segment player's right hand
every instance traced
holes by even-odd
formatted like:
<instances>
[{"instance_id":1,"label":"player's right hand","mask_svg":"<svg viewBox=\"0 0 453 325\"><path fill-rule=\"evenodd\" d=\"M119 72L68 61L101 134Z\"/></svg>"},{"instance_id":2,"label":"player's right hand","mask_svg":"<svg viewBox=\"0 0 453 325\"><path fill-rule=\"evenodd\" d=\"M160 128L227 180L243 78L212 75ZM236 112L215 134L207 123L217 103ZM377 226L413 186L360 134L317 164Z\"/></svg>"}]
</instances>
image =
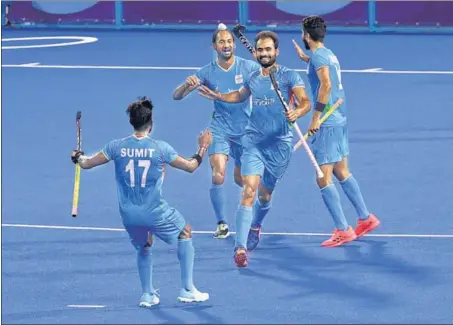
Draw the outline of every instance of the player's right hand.
<instances>
[{"instance_id":1,"label":"player's right hand","mask_svg":"<svg viewBox=\"0 0 453 325\"><path fill-rule=\"evenodd\" d=\"M203 85L198 88L199 94L200 95L208 99L212 100L216 100L220 99L221 94L220 93L218 90L215 92Z\"/></svg>"},{"instance_id":2,"label":"player's right hand","mask_svg":"<svg viewBox=\"0 0 453 325\"><path fill-rule=\"evenodd\" d=\"M79 157L85 153L79 150L73 150L71 156L71 161L75 164L79 163L78 162Z\"/></svg>"},{"instance_id":3,"label":"player's right hand","mask_svg":"<svg viewBox=\"0 0 453 325\"><path fill-rule=\"evenodd\" d=\"M203 132L201 132L198 138L198 143L199 147L201 147L208 148L210 145L212 141L212 135L209 129L208 128Z\"/></svg>"},{"instance_id":4,"label":"player's right hand","mask_svg":"<svg viewBox=\"0 0 453 325\"><path fill-rule=\"evenodd\" d=\"M307 62L308 58L308 57L304 52L302 49L294 39L292 41L295 47L297 53L300 59Z\"/></svg>"},{"instance_id":5,"label":"player's right hand","mask_svg":"<svg viewBox=\"0 0 453 325\"><path fill-rule=\"evenodd\" d=\"M186 77L185 83L190 87L196 87L200 85L201 83L197 76L196 75L192 75L187 78Z\"/></svg>"}]
</instances>

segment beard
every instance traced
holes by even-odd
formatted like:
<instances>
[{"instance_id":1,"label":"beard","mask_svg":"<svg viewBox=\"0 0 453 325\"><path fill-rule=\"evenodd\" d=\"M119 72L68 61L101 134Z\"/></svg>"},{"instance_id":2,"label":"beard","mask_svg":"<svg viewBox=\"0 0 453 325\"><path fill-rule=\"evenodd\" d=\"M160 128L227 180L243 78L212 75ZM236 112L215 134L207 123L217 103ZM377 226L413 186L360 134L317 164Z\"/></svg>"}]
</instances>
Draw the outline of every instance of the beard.
<instances>
[{"instance_id":1,"label":"beard","mask_svg":"<svg viewBox=\"0 0 453 325\"><path fill-rule=\"evenodd\" d=\"M309 44L304 38L303 40L305 47L306 50L310 50Z\"/></svg>"},{"instance_id":2,"label":"beard","mask_svg":"<svg viewBox=\"0 0 453 325\"><path fill-rule=\"evenodd\" d=\"M258 60L260 64L263 68L267 68L272 66L275 62L276 61L276 57L274 56L275 57L266 56L262 56L264 57L259 57Z\"/></svg>"},{"instance_id":3,"label":"beard","mask_svg":"<svg viewBox=\"0 0 453 325\"><path fill-rule=\"evenodd\" d=\"M227 51L217 51L217 53L218 57L219 57L226 61L227 60L228 60L233 56L234 52L232 48Z\"/></svg>"}]
</instances>

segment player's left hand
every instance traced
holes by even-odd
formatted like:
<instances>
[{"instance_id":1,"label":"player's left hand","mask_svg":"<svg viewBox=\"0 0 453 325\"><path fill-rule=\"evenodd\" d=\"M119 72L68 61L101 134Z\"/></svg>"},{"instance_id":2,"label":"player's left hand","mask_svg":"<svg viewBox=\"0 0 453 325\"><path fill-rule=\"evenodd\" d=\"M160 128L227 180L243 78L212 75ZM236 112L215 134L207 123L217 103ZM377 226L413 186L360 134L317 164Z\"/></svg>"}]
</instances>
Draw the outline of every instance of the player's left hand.
<instances>
[{"instance_id":1,"label":"player's left hand","mask_svg":"<svg viewBox=\"0 0 453 325\"><path fill-rule=\"evenodd\" d=\"M84 154L84 152L79 150L73 150L71 156L71 161L75 164L79 163L78 162L79 157Z\"/></svg>"},{"instance_id":2,"label":"player's left hand","mask_svg":"<svg viewBox=\"0 0 453 325\"><path fill-rule=\"evenodd\" d=\"M220 96L220 92L218 90L215 92L210 89L204 85L201 85L198 89L200 95L208 99L213 100L218 100Z\"/></svg>"},{"instance_id":3,"label":"player's left hand","mask_svg":"<svg viewBox=\"0 0 453 325\"><path fill-rule=\"evenodd\" d=\"M299 116L298 112L296 110L292 109L289 110L284 112L288 121L292 123L296 121Z\"/></svg>"}]
</instances>

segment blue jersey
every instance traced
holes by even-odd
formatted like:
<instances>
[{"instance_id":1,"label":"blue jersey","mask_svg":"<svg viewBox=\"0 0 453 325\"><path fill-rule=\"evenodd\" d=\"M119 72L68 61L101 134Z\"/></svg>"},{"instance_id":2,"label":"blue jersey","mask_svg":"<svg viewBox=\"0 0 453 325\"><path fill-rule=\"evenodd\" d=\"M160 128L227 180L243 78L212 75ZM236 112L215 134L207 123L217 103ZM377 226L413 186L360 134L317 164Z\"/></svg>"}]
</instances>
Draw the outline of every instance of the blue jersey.
<instances>
[{"instance_id":1,"label":"blue jersey","mask_svg":"<svg viewBox=\"0 0 453 325\"><path fill-rule=\"evenodd\" d=\"M341 73L339 61L332 51L324 47L320 47L313 53L308 66L308 79L312 90L313 102L317 101L319 92L320 82L319 78L317 74L317 70L325 66L329 67L329 72L331 84L331 91L329 97L328 105L326 105L326 110L336 102L339 98L343 98L344 102L323 124L322 126L345 126L347 121L346 116L346 103L345 94L341 80Z\"/></svg>"},{"instance_id":2,"label":"blue jersey","mask_svg":"<svg viewBox=\"0 0 453 325\"><path fill-rule=\"evenodd\" d=\"M217 64L217 62L213 62L201 68L196 74L202 84L213 90L218 90L222 93L232 92L241 88L245 79L249 76L251 72L259 69L259 63L248 60L235 56L235 60L232 66L227 71ZM250 114L251 106L249 101L245 101L241 103L227 103L219 101L214 101L214 111L212 116L211 127L217 131L233 137L242 136L244 132Z\"/></svg>"},{"instance_id":3,"label":"blue jersey","mask_svg":"<svg viewBox=\"0 0 453 325\"><path fill-rule=\"evenodd\" d=\"M248 138L255 144L271 142L275 142L275 139L280 139L291 143L293 136L292 129L284 113L284 109L273 87L269 76L263 76L261 69L252 73L243 86L250 90L252 98L252 111L246 131ZM306 87L300 75L295 71L282 66L277 66L276 79L285 101L289 103L293 88L300 87Z\"/></svg>"},{"instance_id":4,"label":"blue jersey","mask_svg":"<svg viewBox=\"0 0 453 325\"><path fill-rule=\"evenodd\" d=\"M115 162L115 173L120 214L125 224L147 223L151 224L165 217L172 212L162 195L163 175L166 164L175 160L178 155L172 147L165 142L152 139L151 137L137 138L134 134L123 139L119 139L111 141L104 147L103 152L107 159Z\"/></svg>"}]
</instances>

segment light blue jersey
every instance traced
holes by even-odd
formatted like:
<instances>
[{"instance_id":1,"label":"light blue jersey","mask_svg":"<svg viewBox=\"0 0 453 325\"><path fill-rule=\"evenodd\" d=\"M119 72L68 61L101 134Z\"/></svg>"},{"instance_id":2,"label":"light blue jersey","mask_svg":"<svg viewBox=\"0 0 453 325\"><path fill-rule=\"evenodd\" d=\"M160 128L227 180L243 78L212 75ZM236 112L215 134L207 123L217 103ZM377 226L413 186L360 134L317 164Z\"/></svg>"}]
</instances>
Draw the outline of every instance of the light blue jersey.
<instances>
[{"instance_id":1,"label":"light blue jersey","mask_svg":"<svg viewBox=\"0 0 453 325\"><path fill-rule=\"evenodd\" d=\"M155 140L149 137L138 138L134 135L121 139L113 140L104 147L103 152L108 160L114 161L115 165L115 172L120 213L125 225L153 225L157 224L175 212L164 199L162 195L163 175L165 169L165 165L174 161L178 155L170 145L163 141Z\"/></svg>"},{"instance_id":2,"label":"light blue jersey","mask_svg":"<svg viewBox=\"0 0 453 325\"><path fill-rule=\"evenodd\" d=\"M243 86L244 82L251 72L259 69L259 63L236 56L232 66L227 71L217 64L217 62L212 62L198 70L196 74L202 84L213 90L218 90L222 93L228 93L239 89ZM251 106L249 101L245 101L241 103L227 103L219 101L215 101L211 124L212 131L217 133L226 135L228 137L239 137L243 135L246 126L250 115Z\"/></svg>"},{"instance_id":3,"label":"light blue jersey","mask_svg":"<svg viewBox=\"0 0 453 325\"><path fill-rule=\"evenodd\" d=\"M261 69L251 73L244 86L251 91L252 101L252 111L246 131L246 133L255 144L273 142L277 139L283 140L287 142L291 142L293 136L292 129L284 113L284 109L273 87L269 76L263 76ZM306 87L300 75L295 71L279 65L276 72L276 79L285 101L289 103L293 88L300 87Z\"/></svg>"},{"instance_id":4,"label":"light blue jersey","mask_svg":"<svg viewBox=\"0 0 453 325\"><path fill-rule=\"evenodd\" d=\"M331 90L328 103L325 110L326 110L336 102L339 98L343 98L344 102L321 126L343 126L347 124L346 111L346 103L345 94L341 80L341 76L340 65L338 59L330 49L323 47L318 47L313 54L308 65L308 79L312 90L313 102L317 101L319 92L320 82L317 74L317 70L325 66L329 67L329 72L331 84Z\"/></svg>"},{"instance_id":5,"label":"light blue jersey","mask_svg":"<svg viewBox=\"0 0 453 325\"><path fill-rule=\"evenodd\" d=\"M293 134L292 129L284 113L284 109L276 93L273 89L269 76L263 76L261 69L252 73L243 86L251 91L252 101L252 111L249 122L242 140L243 150L241 170L241 174L245 176L260 175L264 184L268 189L273 190L278 182L283 176L289 164L293 152L292 145ZM288 102L292 93L292 89L305 86L303 81L298 73L283 66L278 66L276 74L276 79L280 89L286 102Z\"/></svg>"}]
</instances>

